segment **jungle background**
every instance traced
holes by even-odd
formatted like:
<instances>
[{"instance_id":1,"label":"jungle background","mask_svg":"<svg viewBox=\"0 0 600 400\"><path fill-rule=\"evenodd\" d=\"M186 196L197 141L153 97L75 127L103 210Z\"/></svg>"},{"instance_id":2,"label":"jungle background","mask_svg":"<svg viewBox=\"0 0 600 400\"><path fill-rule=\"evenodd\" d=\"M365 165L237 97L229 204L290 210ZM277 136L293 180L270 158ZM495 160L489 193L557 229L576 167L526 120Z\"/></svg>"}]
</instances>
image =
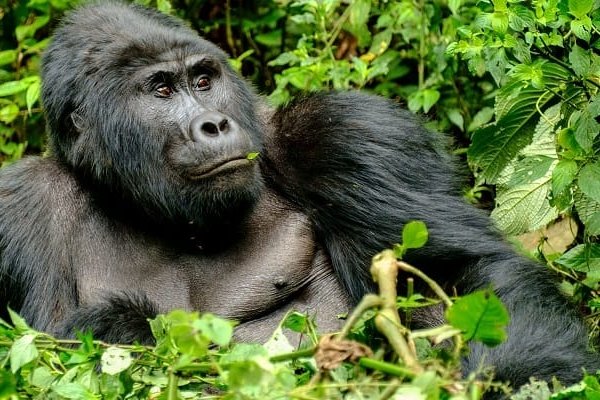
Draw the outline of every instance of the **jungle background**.
<instances>
[{"instance_id":1,"label":"jungle background","mask_svg":"<svg viewBox=\"0 0 600 400\"><path fill-rule=\"evenodd\" d=\"M452 148L465 173L464 194L465 200L489 211L494 224L509 237L524 255L538 259L555 272L566 295L580 308L590 324L592 347L600 334L600 157L600 1L596 0L236 0L140 0L144 4L185 19L193 28L231 54L231 64L277 107L303 91L360 89L388 97L423 117L425 125L452 138ZM0 161L3 166L25 156L45 152L45 125L40 96L39 61L51 34L63 14L78 3L72 0L0 0ZM72 368L65 361L75 353L68 345L32 331L15 315L11 324L3 324L0 359L6 368L0 376L0 398L14 398L24 394L49 398L122 398L140 382L125 373L138 361L131 361L111 377L119 376L112 384L93 367L105 350L140 353L138 362L152 351L102 345L83 334L79 349L80 369L66 379ZM320 373L307 365L285 364L296 380L291 385L276 368L252 367L262 386L248 389L242 378L229 370L228 381L219 387L231 398L270 398L264 390L283 399L296 389L281 392L273 389L310 383ZM396 375L394 397L405 380L413 390L412 398L476 398L491 385L473 379L459 390L436 378L415 384L409 373L399 381L398 375L375 368L378 373ZM567 398L600 398L600 384L590 375L576 388L532 386L530 398ZM157 398L181 398L190 382L173 384L174 368L166 362L161 378L141 380ZM352 366L332 378L342 398L350 393L361 398L381 398L390 383L371 397L368 390L348 389L351 379L358 379ZM283 324L286 328L311 330L309 319L297 315ZM172 324L194 324L198 317L177 315ZM17 342L28 356L21 360L14 360ZM228 340L210 336L205 341L227 346ZM326 398L306 391L291 398ZM64 369L47 366L51 357L57 357ZM249 362L248 354L240 359Z\"/></svg>"}]
</instances>

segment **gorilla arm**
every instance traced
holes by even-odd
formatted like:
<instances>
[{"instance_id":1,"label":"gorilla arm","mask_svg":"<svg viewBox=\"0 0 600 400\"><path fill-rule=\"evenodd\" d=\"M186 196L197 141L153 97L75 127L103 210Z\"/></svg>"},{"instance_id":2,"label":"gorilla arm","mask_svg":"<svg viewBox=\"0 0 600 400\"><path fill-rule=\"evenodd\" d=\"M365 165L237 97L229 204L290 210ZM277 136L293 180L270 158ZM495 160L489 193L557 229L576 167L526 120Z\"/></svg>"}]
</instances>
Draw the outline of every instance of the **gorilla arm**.
<instances>
[{"instance_id":1,"label":"gorilla arm","mask_svg":"<svg viewBox=\"0 0 600 400\"><path fill-rule=\"evenodd\" d=\"M445 150L442 137L424 129L414 116L383 99L358 93L323 93L304 97L277 111L269 124L263 168L270 184L298 205L313 221L318 240L329 254L334 269L355 302L374 288L367 270L373 255L399 241L402 225L411 220L423 220L427 225L430 237L426 247L408 253L406 259L447 287L454 286L465 292L492 286L507 306L511 316L507 342L493 349L474 344L464 363L466 371L478 369L485 355L485 362L495 367L497 378L509 380L516 386L526 383L531 376L549 380L555 375L565 383L576 381L581 377L582 366L593 372L600 364L598 356L588 352L586 331L582 322L558 290L546 268L516 255L490 226L488 218L481 212L463 202L459 192L452 163Z\"/></svg>"},{"instance_id":2,"label":"gorilla arm","mask_svg":"<svg viewBox=\"0 0 600 400\"><path fill-rule=\"evenodd\" d=\"M74 182L64 170L55 162L37 157L30 157L0 170L0 269L2 291L6 293L2 307L2 313L6 312L7 305L20 313L30 324L38 329L50 331L54 330L54 322L75 305L76 299L75 287L66 250L69 246L70 234L73 226L81 215L81 206L77 204Z\"/></svg>"}]
</instances>

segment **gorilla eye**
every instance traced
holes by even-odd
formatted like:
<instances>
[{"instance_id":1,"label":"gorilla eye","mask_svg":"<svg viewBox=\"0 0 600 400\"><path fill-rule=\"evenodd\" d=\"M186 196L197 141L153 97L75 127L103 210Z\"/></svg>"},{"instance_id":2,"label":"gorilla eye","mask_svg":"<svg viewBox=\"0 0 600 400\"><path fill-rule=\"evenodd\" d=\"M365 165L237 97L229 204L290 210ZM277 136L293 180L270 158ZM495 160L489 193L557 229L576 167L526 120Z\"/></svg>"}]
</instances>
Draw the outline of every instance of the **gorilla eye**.
<instances>
[{"instance_id":1,"label":"gorilla eye","mask_svg":"<svg viewBox=\"0 0 600 400\"><path fill-rule=\"evenodd\" d=\"M210 89L211 84L210 79L207 75L202 75L198 80L196 83L195 88L195 89L200 90L206 90Z\"/></svg>"},{"instance_id":2,"label":"gorilla eye","mask_svg":"<svg viewBox=\"0 0 600 400\"><path fill-rule=\"evenodd\" d=\"M155 90L156 93L158 97L160 97L167 98L172 96L174 91L172 87L166 84L162 84L158 86L157 86Z\"/></svg>"}]
</instances>

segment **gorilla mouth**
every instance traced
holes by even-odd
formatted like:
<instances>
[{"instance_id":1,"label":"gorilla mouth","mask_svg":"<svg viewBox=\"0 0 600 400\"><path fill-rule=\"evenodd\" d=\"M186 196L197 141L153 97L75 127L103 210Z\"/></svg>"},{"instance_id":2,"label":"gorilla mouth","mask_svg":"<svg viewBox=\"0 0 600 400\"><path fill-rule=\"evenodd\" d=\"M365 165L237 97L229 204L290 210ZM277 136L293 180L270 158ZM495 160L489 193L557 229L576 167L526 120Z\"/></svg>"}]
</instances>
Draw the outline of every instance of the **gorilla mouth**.
<instances>
[{"instance_id":1,"label":"gorilla mouth","mask_svg":"<svg viewBox=\"0 0 600 400\"><path fill-rule=\"evenodd\" d=\"M216 163L211 166L207 168L202 168L200 171L196 170L190 172L190 178L196 180L204 179L216 176L221 174L234 172L236 170L249 167L254 163L246 157L238 157L240 158L235 158Z\"/></svg>"}]
</instances>

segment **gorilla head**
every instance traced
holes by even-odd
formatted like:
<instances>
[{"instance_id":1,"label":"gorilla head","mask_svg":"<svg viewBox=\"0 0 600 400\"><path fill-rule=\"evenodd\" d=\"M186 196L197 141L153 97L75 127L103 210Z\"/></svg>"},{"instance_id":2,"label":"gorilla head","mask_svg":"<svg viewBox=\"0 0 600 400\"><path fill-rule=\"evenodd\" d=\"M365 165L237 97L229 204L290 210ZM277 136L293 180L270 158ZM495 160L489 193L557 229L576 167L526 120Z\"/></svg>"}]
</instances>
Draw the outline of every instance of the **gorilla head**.
<instances>
[{"instance_id":1,"label":"gorilla head","mask_svg":"<svg viewBox=\"0 0 600 400\"><path fill-rule=\"evenodd\" d=\"M51 153L94 187L102 186L106 198L130 204L136 212L162 223L166 222L203 224L210 219L216 220L253 204L262 186L258 165L246 156L252 152L261 152L261 129L254 108L257 100L248 87L231 69L223 52L175 19L137 7L128 7L108 2L85 7L68 16L56 33L43 61L43 101L48 117Z\"/></svg>"}]
</instances>

